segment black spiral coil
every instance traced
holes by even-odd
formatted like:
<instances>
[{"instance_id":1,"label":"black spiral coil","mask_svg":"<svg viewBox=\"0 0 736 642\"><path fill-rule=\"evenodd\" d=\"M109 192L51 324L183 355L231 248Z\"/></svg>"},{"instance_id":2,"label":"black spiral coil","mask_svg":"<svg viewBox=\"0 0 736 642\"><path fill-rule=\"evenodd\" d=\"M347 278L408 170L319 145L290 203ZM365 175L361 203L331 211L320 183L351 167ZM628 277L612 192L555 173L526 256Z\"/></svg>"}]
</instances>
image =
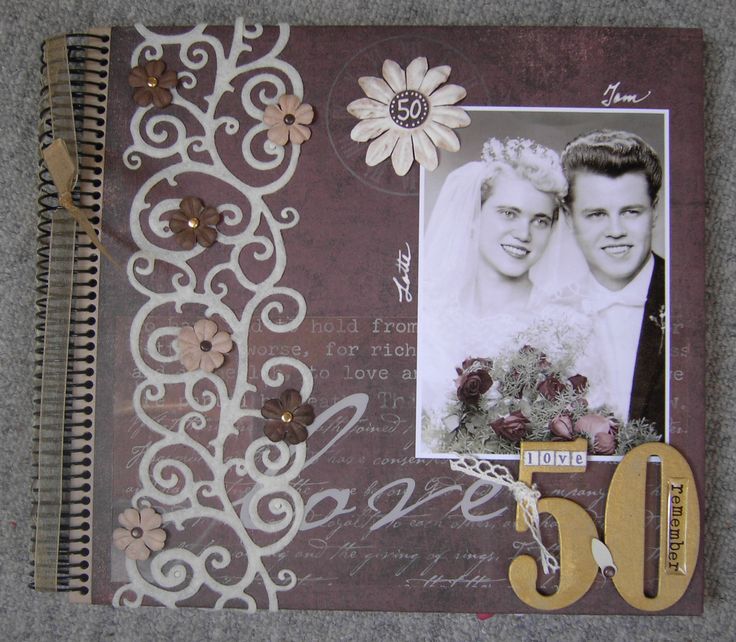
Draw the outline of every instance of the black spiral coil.
<instances>
[{"instance_id":1,"label":"black spiral coil","mask_svg":"<svg viewBox=\"0 0 736 642\"><path fill-rule=\"evenodd\" d=\"M36 334L34 388L33 481L33 537L31 551L31 567L38 544L56 542L58 553L56 572L56 590L74 592L84 597L90 591L92 459L94 436L97 312L99 254L86 234L77 227L74 252L74 267L63 426L61 479L62 506L58 532L38 532L36 521L40 511L44 511L44 499L39 494L39 482L45 473L39 467L43 352L47 326L49 271L54 262L51 253L52 220L59 207L57 191L43 161L39 160L38 178L39 182L37 252L37 293L35 323ZM106 115L110 32L95 33L68 34L66 38L72 99L78 151L79 178L73 192L74 201L84 210L93 213L89 220L99 232L102 193L103 157ZM40 150L52 143L52 125L46 71L44 42L41 53L42 86L38 138ZM36 589L35 568L31 568L31 587Z\"/></svg>"}]
</instances>

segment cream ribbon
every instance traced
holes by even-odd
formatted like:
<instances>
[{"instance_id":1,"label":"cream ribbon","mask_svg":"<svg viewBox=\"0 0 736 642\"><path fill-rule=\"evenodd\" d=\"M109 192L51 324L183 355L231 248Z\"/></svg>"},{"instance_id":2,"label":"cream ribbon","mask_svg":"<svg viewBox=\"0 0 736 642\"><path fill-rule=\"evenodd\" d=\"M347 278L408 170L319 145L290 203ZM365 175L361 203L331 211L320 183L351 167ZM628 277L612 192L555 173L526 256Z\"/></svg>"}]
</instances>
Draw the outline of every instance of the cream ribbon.
<instances>
[{"instance_id":1,"label":"cream ribbon","mask_svg":"<svg viewBox=\"0 0 736 642\"><path fill-rule=\"evenodd\" d=\"M538 507L537 503L541 496L535 485L531 487L521 481L515 480L507 468L484 460L480 461L473 457L463 457L450 462L451 469L506 488L511 492L515 500L522 510L524 521L531 533L534 540L539 548L542 566L545 574L559 570L559 563L542 542L540 531Z\"/></svg>"}]
</instances>

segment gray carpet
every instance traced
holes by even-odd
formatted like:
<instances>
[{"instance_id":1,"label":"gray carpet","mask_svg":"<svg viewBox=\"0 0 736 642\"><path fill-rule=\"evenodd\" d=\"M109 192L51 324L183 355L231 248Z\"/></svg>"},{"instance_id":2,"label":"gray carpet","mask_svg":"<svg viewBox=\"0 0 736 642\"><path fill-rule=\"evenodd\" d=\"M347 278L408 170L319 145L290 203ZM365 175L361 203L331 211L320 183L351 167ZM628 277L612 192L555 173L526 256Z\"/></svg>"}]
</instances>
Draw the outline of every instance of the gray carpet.
<instances>
[{"instance_id":1,"label":"gray carpet","mask_svg":"<svg viewBox=\"0 0 736 642\"><path fill-rule=\"evenodd\" d=\"M732 1L643 0L636 2L601 0L522 0L506 2L421 1L319 2L207 0L146 2L135 0L117 3L94 0L3 0L0 33L0 64L4 89L1 95L3 148L2 189L6 224L0 254L2 282L0 324L8 333L0 344L2 407L0 462L2 498L0 512L0 639L147 639L390 640L433 639L616 640L735 639L732 607L736 591L736 562L730 536L736 512L734 473L734 428L729 418L736 403L734 360L736 337L732 315L736 302L732 284L736 267L736 185L733 168L736 87L734 83L736 10ZM30 465L31 387L33 338L36 130L39 44L45 36L100 25L140 22L152 24L230 23L239 13L251 21L303 24L395 24L588 25L702 27L706 38L706 186L708 198L708 359L707 485L705 547L706 595L704 618L644 617L497 616L482 622L470 615L309 612L261 613L249 616L240 612L170 611L164 609L118 610L107 607L73 607L60 595L39 595L28 589L28 544L30 536Z\"/></svg>"}]
</instances>

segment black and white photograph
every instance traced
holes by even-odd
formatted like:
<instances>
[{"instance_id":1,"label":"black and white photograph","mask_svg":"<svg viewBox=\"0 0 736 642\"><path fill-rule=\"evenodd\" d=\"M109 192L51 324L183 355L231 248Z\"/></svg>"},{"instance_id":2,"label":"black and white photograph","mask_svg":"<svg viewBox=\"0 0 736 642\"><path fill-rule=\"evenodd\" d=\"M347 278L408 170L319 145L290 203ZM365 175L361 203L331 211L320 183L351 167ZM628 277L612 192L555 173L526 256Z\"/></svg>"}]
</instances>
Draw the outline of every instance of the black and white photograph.
<instances>
[{"instance_id":1,"label":"black and white photograph","mask_svg":"<svg viewBox=\"0 0 736 642\"><path fill-rule=\"evenodd\" d=\"M472 124L459 132L462 147L457 154L444 153L435 172L422 171L420 207L417 403L417 456L441 458L464 454L504 459L518 458L520 442L587 439L589 455L598 458L620 458L633 447L649 441L668 441L668 365L668 114L667 110L468 108Z\"/></svg>"}]
</instances>

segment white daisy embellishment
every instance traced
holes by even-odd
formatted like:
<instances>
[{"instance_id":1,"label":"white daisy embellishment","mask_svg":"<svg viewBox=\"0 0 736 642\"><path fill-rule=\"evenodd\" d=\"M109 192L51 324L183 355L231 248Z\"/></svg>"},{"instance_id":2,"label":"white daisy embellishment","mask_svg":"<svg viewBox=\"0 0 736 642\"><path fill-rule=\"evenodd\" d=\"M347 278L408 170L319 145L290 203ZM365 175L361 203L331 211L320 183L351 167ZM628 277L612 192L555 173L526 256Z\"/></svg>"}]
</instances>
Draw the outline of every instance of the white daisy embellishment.
<instances>
[{"instance_id":1,"label":"white daisy embellishment","mask_svg":"<svg viewBox=\"0 0 736 642\"><path fill-rule=\"evenodd\" d=\"M470 118L463 108L452 106L466 96L466 90L459 85L445 84L452 70L447 65L429 68L426 57L417 57L409 64L405 72L394 60L385 60L382 69L383 78L364 76L357 81L367 96L349 103L347 111L361 121L351 130L351 139L358 142L366 142L373 139L366 152L366 165L375 166L390 156L394 170L401 177L408 172L414 160L429 170L434 170L438 164L436 147L453 152L459 151L460 143L453 129L470 125Z\"/></svg>"}]
</instances>

